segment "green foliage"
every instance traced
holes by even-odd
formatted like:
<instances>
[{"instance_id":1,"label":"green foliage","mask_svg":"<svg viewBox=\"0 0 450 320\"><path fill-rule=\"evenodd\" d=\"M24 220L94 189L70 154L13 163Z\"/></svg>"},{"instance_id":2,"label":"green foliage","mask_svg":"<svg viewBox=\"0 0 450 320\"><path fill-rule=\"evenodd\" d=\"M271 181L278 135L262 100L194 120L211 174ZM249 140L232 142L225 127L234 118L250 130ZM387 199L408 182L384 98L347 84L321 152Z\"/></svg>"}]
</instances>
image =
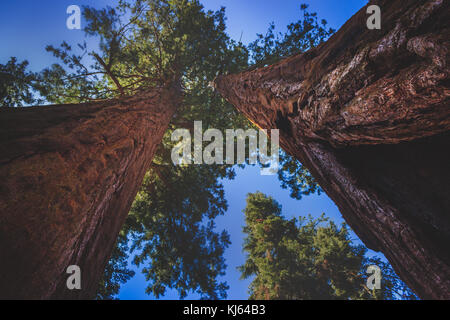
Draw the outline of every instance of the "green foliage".
<instances>
[{"instance_id":1,"label":"green foliage","mask_svg":"<svg viewBox=\"0 0 450 320\"><path fill-rule=\"evenodd\" d=\"M34 73L26 70L28 65L28 61L18 62L15 57L11 57L9 61L5 64L0 64L0 107L14 107L26 105L30 105L38 101L33 94L33 88L36 84L37 75Z\"/></svg>"},{"instance_id":2,"label":"green foliage","mask_svg":"<svg viewBox=\"0 0 450 320\"><path fill-rule=\"evenodd\" d=\"M46 49L63 62L45 70L44 74L51 85L45 94L49 101L72 99L72 93L79 92L79 100L104 98L116 95L131 95L141 90L180 81L186 91L193 92L200 88L203 92L216 75L226 72L234 72L247 65L248 54L245 47L230 40L224 31L225 23L224 8L216 12L205 12L202 5L196 0L137 0L130 2L122 1L114 8L107 7L99 10L88 7L82 8L86 26L84 30L86 35L97 39L99 43L99 50L89 50L85 43L77 46L77 54L69 44L64 43L58 48L49 45Z\"/></svg>"},{"instance_id":3,"label":"green foliage","mask_svg":"<svg viewBox=\"0 0 450 320\"><path fill-rule=\"evenodd\" d=\"M290 190L290 196L295 199L300 200L303 195L308 195L316 193L316 191L319 196L321 194L322 190L308 170L298 161L296 159L282 151L280 151L280 168L278 172L278 177L281 183L282 188Z\"/></svg>"},{"instance_id":4,"label":"green foliage","mask_svg":"<svg viewBox=\"0 0 450 320\"><path fill-rule=\"evenodd\" d=\"M360 298L365 299L369 298L373 299L382 300L419 300L418 296L403 282L395 272L391 265L377 257L373 257L365 259L365 268L370 265L374 265L379 267L382 273L382 277L381 288L378 290L374 289L370 290L365 286L363 287L364 291L360 293ZM365 284L367 280L368 274L364 273L361 277Z\"/></svg>"},{"instance_id":5,"label":"green foliage","mask_svg":"<svg viewBox=\"0 0 450 320\"><path fill-rule=\"evenodd\" d=\"M287 31L285 34L275 33L275 25L272 23L265 35L257 34L258 39L253 42L249 45L250 52L251 50L253 63L258 67L268 64L272 64L286 57L296 54L305 52L310 49L315 47L327 40L336 30L327 27L327 21L322 19L319 23L317 13L312 13L307 10L308 5L302 4L300 7L303 17L298 21L287 26Z\"/></svg>"},{"instance_id":6,"label":"green foliage","mask_svg":"<svg viewBox=\"0 0 450 320\"><path fill-rule=\"evenodd\" d=\"M135 275L134 271L128 269L127 253L129 249L128 246L128 239L127 234L122 231L119 235L116 245L111 255L111 257L105 269L99 288L97 292L96 299L103 300L113 300L119 292L121 284L125 283Z\"/></svg>"},{"instance_id":7,"label":"green foliage","mask_svg":"<svg viewBox=\"0 0 450 320\"><path fill-rule=\"evenodd\" d=\"M239 267L243 278L253 278L249 290L251 299L400 299L411 299L416 297L398 277L389 265L378 259L369 259L365 256L367 249L362 245L352 244L347 226L343 224L340 228L323 215L316 220L311 217L287 220L281 215L281 206L269 196L259 193L249 194L247 198L247 205L244 211L246 224L243 231L247 235L243 248L247 255L245 264ZM379 266L382 271L382 289L371 291L365 286L367 278L366 272L367 266L373 264Z\"/></svg>"},{"instance_id":8,"label":"green foliage","mask_svg":"<svg viewBox=\"0 0 450 320\"><path fill-rule=\"evenodd\" d=\"M106 78L103 77L105 72L101 71L97 64L90 66L84 66L83 61L87 55L87 47L85 43L76 46L83 51L79 54L73 53L73 48L64 41L58 49L50 45L46 47L46 50L62 61L64 65L55 63L52 66L41 71L40 75L41 79L41 85L36 88L41 96L45 97L48 102L59 104L68 103L76 103L85 102L93 100L109 98L114 96L114 90L108 88Z\"/></svg>"},{"instance_id":9,"label":"green foliage","mask_svg":"<svg viewBox=\"0 0 450 320\"><path fill-rule=\"evenodd\" d=\"M223 282L218 282L217 278L224 275L226 266L223 256L224 250L230 243L228 234L224 231L217 233L214 219L219 215L224 214L227 208L222 185L217 182L219 178L232 178L233 172L223 167L216 167L207 165L170 167L159 165L154 165L146 177L142 188L135 200L126 225L132 240L132 250L136 252L134 263L138 266L145 264L143 271L149 284L146 291L157 297L164 295L167 287L178 290L180 298L184 298L189 291L195 292L205 299L214 299L225 298L228 286Z\"/></svg>"}]
</instances>

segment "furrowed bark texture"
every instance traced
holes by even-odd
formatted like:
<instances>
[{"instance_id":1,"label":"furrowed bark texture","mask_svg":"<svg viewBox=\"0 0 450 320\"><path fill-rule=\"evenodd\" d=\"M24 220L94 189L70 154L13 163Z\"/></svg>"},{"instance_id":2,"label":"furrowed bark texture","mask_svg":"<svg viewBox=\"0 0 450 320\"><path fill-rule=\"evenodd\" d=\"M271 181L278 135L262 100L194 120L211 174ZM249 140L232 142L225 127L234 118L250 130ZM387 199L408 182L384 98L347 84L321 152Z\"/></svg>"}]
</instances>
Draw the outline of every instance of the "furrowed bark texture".
<instances>
[{"instance_id":1,"label":"furrowed bark texture","mask_svg":"<svg viewBox=\"0 0 450 320\"><path fill-rule=\"evenodd\" d=\"M163 135L175 111L177 91L172 90L157 89L131 98L75 105L44 106L25 108L0 108L0 298L29 299L80 299L93 298L118 234ZM70 274L65 274L69 265L78 265L81 269L81 290L67 290L66 282Z\"/></svg>"},{"instance_id":2,"label":"furrowed bark texture","mask_svg":"<svg viewBox=\"0 0 450 320\"><path fill-rule=\"evenodd\" d=\"M366 7L353 16L339 31L324 44L303 54L290 57L274 65L233 75L218 77L215 82L216 89L259 127L266 129L280 128L281 147L306 166L329 196L334 200L348 223L369 248L383 252L401 277L423 299L450 299L450 207L449 130L450 126L449 89L449 1L438 0L420 1L415 0L403 1L371 1L381 7L382 30L368 30L366 26Z\"/></svg>"}]
</instances>

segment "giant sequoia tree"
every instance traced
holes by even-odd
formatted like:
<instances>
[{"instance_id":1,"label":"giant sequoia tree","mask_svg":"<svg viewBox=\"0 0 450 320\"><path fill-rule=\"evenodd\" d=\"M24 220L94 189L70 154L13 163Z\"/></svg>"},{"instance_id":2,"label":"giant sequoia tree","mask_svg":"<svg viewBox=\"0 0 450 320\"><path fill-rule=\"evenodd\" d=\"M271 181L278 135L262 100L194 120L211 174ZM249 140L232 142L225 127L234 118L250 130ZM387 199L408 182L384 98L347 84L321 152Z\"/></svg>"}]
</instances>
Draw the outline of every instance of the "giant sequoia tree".
<instances>
[{"instance_id":1,"label":"giant sequoia tree","mask_svg":"<svg viewBox=\"0 0 450 320\"><path fill-rule=\"evenodd\" d=\"M279 128L282 148L306 166L327 194L335 201L346 220L366 245L373 249L382 251L405 282L423 298L449 298L450 278L450 259L447 245L450 239L449 198L449 175L448 130L450 126L448 86L449 14L449 2L436 0L420 1L371 1L380 6L382 13L382 30L367 30L366 25L366 8L362 9L325 43L302 54L295 55L271 66L215 79L216 89L250 119L264 129Z\"/></svg>"},{"instance_id":2,"label":"giant sequoia tree","mask_svg":"<svg viewBox=\"0 0 450 320\"><path fill-rule=\"evenodd\" d=\"M0 298L58 298L82 296L88 297L95 293L100 276L141 182L174 113L178 104L176 90L156 88L130 98L75 105L66 105L24 108L1 108L1 129L0 176L2 180L0 196L0 251L1 257ZM69 291L66 287L66 270L69 265L79 265L82 271L83 287L81 291Z\"/></svg>"}]
</instances>

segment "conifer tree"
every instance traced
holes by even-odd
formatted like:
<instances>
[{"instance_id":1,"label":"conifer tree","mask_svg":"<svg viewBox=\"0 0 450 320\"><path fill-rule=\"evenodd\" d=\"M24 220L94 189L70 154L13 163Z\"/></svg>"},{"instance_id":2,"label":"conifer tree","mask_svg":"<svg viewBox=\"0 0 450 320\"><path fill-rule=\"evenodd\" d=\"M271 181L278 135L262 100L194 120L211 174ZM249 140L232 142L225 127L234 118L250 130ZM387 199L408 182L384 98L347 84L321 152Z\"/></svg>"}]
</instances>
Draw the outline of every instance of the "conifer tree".
<instances>
[{"instance_id":1,"label":"conifer tree","mask_svg":"<svg viewBox=\"0 0 450 320\"><path fill-rule=\"evenodd\" d=\"M245 264L239 267L243 278L253 278L249 288L250 299L279 299L283 300L326 299L415 299L415 296L398 277L389 265L378 258L367 258L367 250L363 245L353 243L350 237L350 231L346 225L338 226L324 215L316 219L310 216L287 220L282 214L280 205L272 198L258 192L247 195L247 205L244 211L246 224L244 230L246 237L243 249L247 255ZM366 286L367 276L366 272L369 265L377 265L381 270L382 277L380 290L371 290Z\"/></svg>"}]
</instances>

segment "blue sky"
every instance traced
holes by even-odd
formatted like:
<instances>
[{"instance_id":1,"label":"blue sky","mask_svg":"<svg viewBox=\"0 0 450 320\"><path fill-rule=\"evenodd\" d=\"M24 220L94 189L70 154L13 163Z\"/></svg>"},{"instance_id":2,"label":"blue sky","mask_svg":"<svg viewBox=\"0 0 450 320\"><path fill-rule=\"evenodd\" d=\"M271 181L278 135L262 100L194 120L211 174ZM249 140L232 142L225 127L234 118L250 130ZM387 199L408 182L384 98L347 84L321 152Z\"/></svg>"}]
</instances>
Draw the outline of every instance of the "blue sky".
<instances>
[{"instance_id":1,"label":"blue sky","mask_svg":"<svg viewBox=\"0 0 450 320\"><path fill-rule=\"evenodd\" d=\"M29 60L31 70L38 71L54 62L54 58L44 50L47 44L59 45L63 40L73 45L85 39L82 31L66 29L67 7L72 4L99 7L115 4L113 0L85 0L81 1L71 0L16 0L14 1L2 1L0 5L0 37L3 41L0 53L0 63L6 63L10 56L15 56L20 60ZM245 257L241 250L243 238L242 229L244 222L243 210L247 193L261 191L275 198L283 207L283 213L287 217L311 214L317 218L323 211L337 223L344 222L335 204L325 194L304 197L300 202L289 197L289 191L282 189L276 176L261 176L258 168L249 166L244 169L238 169L236 178L231 181L224 181L226 195L229 205L229 209L226 215L217 219L218 230L226 229L230 233L232 243L225 255L228 267L225 279L231 287L228 293L228 299L246 299L249 281L240 280L236 267L244 263ZM286 25L299 19L301 2L310 4L310 10L318 13L319 17L326 19L331 27L337 29L362 7L366 4L367 0L348 0L342 1L328 0L204 0L202 2L207 9L216 10L222 6L226 6L227 31L232 38L247 43L255 39L257 33L265 33L270 23L274 22L278 31L284 32ZM142 274L138 271L135 277L122 288L119 297L123 299L153 299L144 293L146 284ZM164 299L178 299L177 293L170 290ZM189 295L188 298L197 299L197 295Z\"/></svg>"},{"instance_id":2,"label":"blue sky","mask_svg":"<svg viewBox=\"0 0 450 320\"><path fill-rule=\"evenodd\" d=\"M28 59L31 69L38 71L54 62L54 58L44 50L47 44L59 45L63 41L70 43L78 43L85 39L81 30L70 30L66 28L66 10L69 5L75 4L80 6L87 5L99 8L113 4L117 1L110 0L14 0L14 1L0 1L0 34L2 41L2 47L0 51L0 63L5 63L10 56L15 56L20 60ZM342 1L330 0L202 0L206 9L217 10L222 6L226 7L228 32L231 37L238 40L242 37L242 42L247 43L255 39L257 33L265 33L270 23L275 22L278 31L283 31L288 23L298 20L300 12L299 8L301 3L309 4L311 11L317 12L320 18L325 18L329 23L331 27L338 28L362 7L366 4L367 0L346 0Z\"/></svg>"}]
</instances>

